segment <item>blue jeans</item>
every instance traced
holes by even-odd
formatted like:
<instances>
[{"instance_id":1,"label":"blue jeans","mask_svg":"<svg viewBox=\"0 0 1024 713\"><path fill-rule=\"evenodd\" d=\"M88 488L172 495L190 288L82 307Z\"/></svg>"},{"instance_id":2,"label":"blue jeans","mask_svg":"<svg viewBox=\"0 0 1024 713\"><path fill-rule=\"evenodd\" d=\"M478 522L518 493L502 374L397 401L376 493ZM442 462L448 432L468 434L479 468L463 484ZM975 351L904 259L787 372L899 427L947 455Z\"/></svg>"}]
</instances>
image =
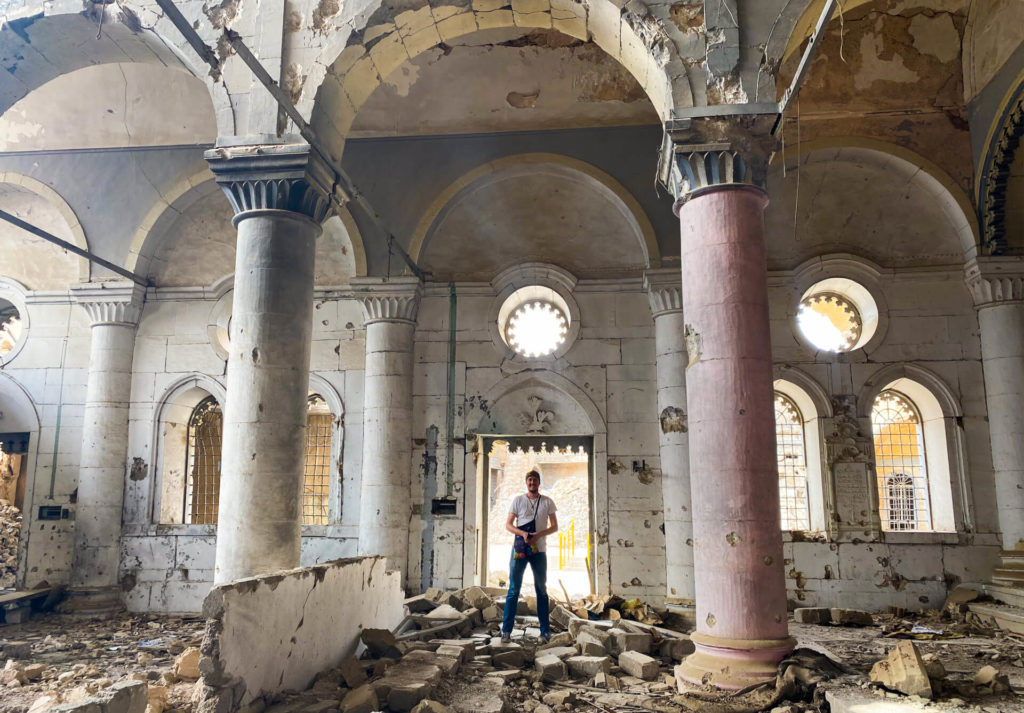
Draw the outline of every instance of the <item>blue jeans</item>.
<instances>
[{"instance_id":1,"label":"blue jeans","mask_svg":"<svg viewBox=\"0 0 1024 713\"><path fill-rule=\"evenodd\" d=\"M525 559L510 559L510 583L504 609L502 629L502 634L510 634L513 629L522 582L526 567L528 562L534 575L536 592L538 616L540 623L541 636L550 637L549 599L546 589L546 572L547 566L546 553L541 552L528 555Z\"/></svg>"}]
</instances>

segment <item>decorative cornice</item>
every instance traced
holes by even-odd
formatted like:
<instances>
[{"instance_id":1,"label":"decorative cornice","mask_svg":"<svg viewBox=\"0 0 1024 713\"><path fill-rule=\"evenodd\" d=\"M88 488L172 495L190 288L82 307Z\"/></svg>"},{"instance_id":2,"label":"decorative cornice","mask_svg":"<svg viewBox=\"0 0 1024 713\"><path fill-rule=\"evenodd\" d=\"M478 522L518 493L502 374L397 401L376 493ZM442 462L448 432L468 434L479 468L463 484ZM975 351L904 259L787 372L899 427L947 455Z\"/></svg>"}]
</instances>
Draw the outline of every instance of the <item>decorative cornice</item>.
<instances>
[{"instance_id":1,"label":"decorative cornice","mask_svg":"<svg viewBox=\"0 0 1024 713\"><path fill-rule=\"evenodd\" d=\"M135 326L138 322L145 299L145 288L135 283L127 282L91 282L71 286L71 291L74 301L83 307L90 319L92 326L105 325L116 325Z\"/></svg>"},{"instance_id":2,"label":"decorative cornice","mask_svg":"<svg viewBox=\"0 0 1024 713\"><path fill-rule=\"evenodd\" d=\"M282 143L226 147L219 147L205 152L204 156L237 216L252 210L284 210L304 215L319 224L331 213L332 208L329 196L334 189L334 183L322 161L318 160L307 143Z\"/></svg>"},{"instance_id":3,"label":"decorative cornice","mask_svg":"<svg viewBox=\"0 0 1024 713\"><path fill-rule=\"evenodd\" d=\"M390 278L366 277L352 279L350 285L355 297L362 305L365 325L377 322L398 322L415 324L417 316L419 303L423 293L422 283L415 277L394 277Z\"/></svg>"},{"instance_id":4,"label":"decorative cornice","mask_svg":"<svg viewBox=\"0 0 1024 713\"><path fill-rule=\"evenodd\" d=\"M989 150L987 164L983 170L980 192L982 243L987 254L998 255L1007 249L1006 232L1007 190L1013 166L1024 135L1024 90L1018 90L1018 94L1003 115L998 135L993 141Z\"/></svg>"},{"instance_id":5,"label":"decorative cornice","mask_svg":"<svg viewBox=\"0 0 1024 713\"><path fill-rule=\"evenodd\" d=\"M965 280L977 308L998 304L1024 300L1024 258L1016 257L974 258L965 265Z\"/></svg>"},{"instance_id":6,"label":"decorative cornice","mask_svg":"<svg viewBox=\"0 0 1024 713\"><path fill-rule=\"evenodd\" d=\"M664 269L647 271L644 276L644 287L648 294L652 313L655 319L666 314L683 313L680 270Z\"/></svg>"}]
</instances>

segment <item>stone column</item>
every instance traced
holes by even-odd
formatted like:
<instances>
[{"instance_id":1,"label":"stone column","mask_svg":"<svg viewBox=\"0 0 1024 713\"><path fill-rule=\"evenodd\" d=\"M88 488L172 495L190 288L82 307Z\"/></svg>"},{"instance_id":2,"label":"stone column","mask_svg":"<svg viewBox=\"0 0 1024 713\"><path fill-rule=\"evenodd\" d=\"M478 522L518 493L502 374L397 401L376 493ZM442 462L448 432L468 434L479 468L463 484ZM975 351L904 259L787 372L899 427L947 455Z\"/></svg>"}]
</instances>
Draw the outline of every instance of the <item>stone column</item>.
<instances>
[{"instance_id":1,"label":"stone column","mask_svg":"<svg viewBox=\"0 0 1024 713\"><path fill-rule=\"evenodd\" d=\"M319 183L310 177L312 159L306 144L279 144L215 149L205 156L234 209L237 235L230 342L227 369L227 402L224 407L221 477L214 581L219 583L299 566L301 498L312 325L315 242L329 208Z\"/></svg>"},{"instance_id":2,"label":"stone column","mask_svg":"<svg viewBox=\"0 0 1024 713\"><path fill-rule=\"evenodd\" d=\"M666 560L666 603L692 607L694 603L693 527L692 523L686 404L686 353L680 272L676 270L653 270L646 273L645 280L655 324L655 342L657 366L657 403L660 425L660 443Z\"/></svg>"},{"instance_id":3,"label":"stone column","mask_svg":"<svg viewBox=\"0 0 1024 713\"><path fill-rule=\"evenodd\" d=\"M401 570L405 581L409 547L411 506L412 375L413 355L413 337L422 287L417 277L373 278L352 279L351 284L362 304L366 329L366 355L364 387L362 471L358 554L363 555L382 555L387 558L388 568Z\"/></svg>"},{"instance_id":4,"label":"stone column","mask_svg":"<svg viewBox=\"0 0 1024 713\"><path fill-rule=\"evenodd\" d=\"M972 259L966 266L966 280L978 310L987 408L994 474L998 520L1004 550L1024 550L1024 259L1013 257Z\"/></svg>"},{"instance_id":5,"label":"stone column","mask_svg":"<svg viewBox=\"0 0 1024 713\"><path fill-rule=\"evenodd\" d=\"M733 689L775 677L777 664L796 644L788 635L777 476L763 212L769 200L763 190L750 184L750 155L742 157L728 146L673 146L672 159L681 231L681 273L688 366L686 370L690 468L692 491L697 632L691 636L696 649L677 670L677 676L691 683Z\"/></svg>"},{"instance_id":6,"label":"stone column","mask_svg":"<svg viewBox=\"0 0 1024 713\"><path fill-rule=\"evenodd\" d=\"M127 455L129 413L135 333L145 296L145 289L137 284L121 282L96 282L72 286L73 297L85 310L91 321L90 358L83 426L75 527L75 544L68 611L99 613L121 608L118 578L120 559L120 540Z\"/></svg>"}]
</instances>

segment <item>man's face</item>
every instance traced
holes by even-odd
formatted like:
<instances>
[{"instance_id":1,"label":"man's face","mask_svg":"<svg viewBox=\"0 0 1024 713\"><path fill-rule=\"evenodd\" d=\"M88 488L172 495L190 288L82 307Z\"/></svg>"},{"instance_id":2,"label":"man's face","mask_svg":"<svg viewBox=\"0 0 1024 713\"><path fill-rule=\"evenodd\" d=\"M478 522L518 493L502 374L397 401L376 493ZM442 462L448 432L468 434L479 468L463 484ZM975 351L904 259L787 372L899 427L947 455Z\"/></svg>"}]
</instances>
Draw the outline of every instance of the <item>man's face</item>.
<instances>
[{"instance_id":1,"label":"man's face","mask_svg":"<svg viewBox=\"0 0 1024 713\"><path fill-rule=\"evenodd\" d=\"M540 485L540 478L534 475L531 475L526 478L527 491L531 493L538 493Z\"/></svg>"}]
</instances>

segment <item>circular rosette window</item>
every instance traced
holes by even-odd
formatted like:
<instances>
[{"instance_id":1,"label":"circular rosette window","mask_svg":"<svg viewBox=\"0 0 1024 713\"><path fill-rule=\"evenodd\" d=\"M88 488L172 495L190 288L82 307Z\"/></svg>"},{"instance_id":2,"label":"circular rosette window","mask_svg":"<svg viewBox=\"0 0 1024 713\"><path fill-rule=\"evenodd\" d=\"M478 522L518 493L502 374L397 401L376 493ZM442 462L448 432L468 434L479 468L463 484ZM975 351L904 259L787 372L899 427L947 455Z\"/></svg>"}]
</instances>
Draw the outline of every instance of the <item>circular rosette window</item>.
<instances>
[{"instance_id":1,"label":"circular rosette window","mask_svg":"<svg viewBox=\"0 0 1024 713\"><path fill-rule=\"evenodd\" d=\"M819 351L838 353L849 352L864 346L876 331L878 320L878 307L869 291L861 285L846 278L831 278L816 284L806 291L799 305L797 316L797 325L801 335L807 342Z\"/></svg>"},{"instance_id":2,"label":"circular rosette window","mask_svg":"<svg viewBox=\"0 0 1024 713\"><path fill-rule=\"evenodd\" d=\"M567 349L573 333L571 312L564 298L553 289L537 285L532 285L516 290L504 300L499 311L497 325L502 339L506 345L520 357L528 359L548 358L560 356Z\"/></svg>"}]
</instances>

